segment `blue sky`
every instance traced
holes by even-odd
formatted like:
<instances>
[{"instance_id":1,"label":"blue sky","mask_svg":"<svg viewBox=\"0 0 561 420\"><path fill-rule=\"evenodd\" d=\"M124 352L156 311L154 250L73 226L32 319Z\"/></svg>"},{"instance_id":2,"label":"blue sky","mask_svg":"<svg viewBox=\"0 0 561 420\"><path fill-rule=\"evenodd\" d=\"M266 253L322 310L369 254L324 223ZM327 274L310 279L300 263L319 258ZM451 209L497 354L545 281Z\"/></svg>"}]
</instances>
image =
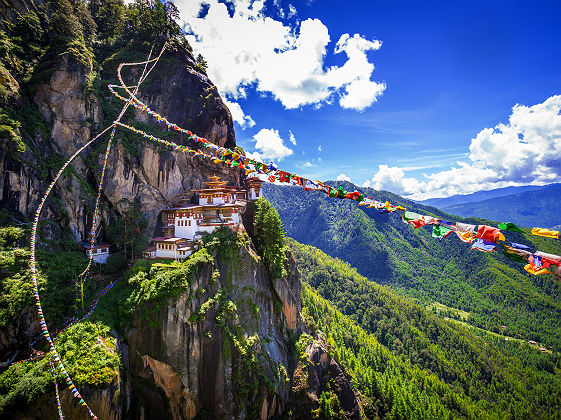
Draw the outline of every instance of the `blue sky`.
<instances>
[{"instance_id":1,"label":"blue sky","mask_svg":"<svg viewBox=\"0 0 561 420\"><path fill-rule=\"evenodd\" d=\"M416 198L443 196L511 185L542 184L561 181L561 7L556 1L519 2L507 1L444 2L306 1L241 1L225 4L216 0L197 1L177 0L192 46L207 59L209 76L216 83L236 119L237 144L264 160L276 162L281 168L312 179L349 179L358 185L367 185Z\"/></svg>"}]
</instances>

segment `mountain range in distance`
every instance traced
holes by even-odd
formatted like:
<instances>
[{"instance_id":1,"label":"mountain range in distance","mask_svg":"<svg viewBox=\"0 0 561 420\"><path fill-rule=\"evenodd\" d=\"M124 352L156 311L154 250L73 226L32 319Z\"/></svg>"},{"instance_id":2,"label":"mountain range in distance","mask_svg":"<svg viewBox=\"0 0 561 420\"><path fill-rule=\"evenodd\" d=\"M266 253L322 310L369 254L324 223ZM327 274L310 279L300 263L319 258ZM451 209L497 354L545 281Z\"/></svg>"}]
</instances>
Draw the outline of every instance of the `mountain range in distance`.
<instances>
[{"instance_id":1,"label":"mountain range in distance","mask_svg":"<svg viewBox=\"0 0 561 420\"><path fill-rule=\"evenodd\" d=\"M444 198L436 198L419 201L417 203L436 207L446 212L464 217L478 217L501 222L512 222L520 226L529 227L557 228L561 226L561 184L556 183L543 186L506 187L487 191L481 191L465 195L456 195Z\"/></svg>"}]
</instances>

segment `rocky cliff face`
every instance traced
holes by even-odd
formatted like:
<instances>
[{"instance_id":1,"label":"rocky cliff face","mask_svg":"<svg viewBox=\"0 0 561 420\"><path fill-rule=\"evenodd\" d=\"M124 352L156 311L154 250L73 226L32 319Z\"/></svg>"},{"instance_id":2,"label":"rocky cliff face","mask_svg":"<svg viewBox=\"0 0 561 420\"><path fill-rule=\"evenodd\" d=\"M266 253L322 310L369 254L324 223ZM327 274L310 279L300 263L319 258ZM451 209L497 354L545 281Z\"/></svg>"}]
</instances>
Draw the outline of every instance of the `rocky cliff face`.
<instances>
[{"instance_id":1,"label":"rocky cliff face","mask_svg":"<svg viewBox=\"0 0 561 420\"><path fill-rule=\"evenodd\" d=\"M330 353L326 343L327 339L323 332L317 331L313 337L309 336L297 365L293 372L290 404L292 409L294 419L307 419L311 413L316 413L316 417L321 418L327 414L325 408L320 401L323 397L324 404L328 405L331 412L338 418L362 419L359 397L350 382L343 368Z\"/></svg>"},{"instance_id":2,"label":"rocky cliff face","mask_svg":"<svg viewBox=\"0 0 561 420\"><path fill-rule=\"evenodd\" d=\"M44 135L28 126L19 130L27 145L27 152L15 156L5 147L0 148L0 206L27 217L32 215L48 183L66 158L111 122L110 115L105 115L101 102L120 108L121 103L110 96L104 85L99 90L108 97L99 97L87 90L88 69L67 53L58 62L45 82L37 86L34 101L46 128ZM154 226L159 211L170 204L168 200L179 193L201 187L210 175L216 174L236 185L240 184L240 173L184 153L168 151L119 129L109 161L101 212L102 226L107 226L112 215L119 211L119 201L125 199L138 201L150 227ZM176 46L172 51L166 52L138 94L153 108L178 124L219 145L235 147L235 140L232 118L213 85L204 74L197 71L192 55L186 50ZM79 157L59 182L44 214L45 218L69 229L76 240L86 240L91 226L93 205L103 159L103 146L106 142L106 136ZM140 69L134 69L125 74L126 79L132 81ZM147 114L137 112L135 120L144 122L148 120ZM59 236L59 232L48 230L49 236ZM103 240L105 233L102 228L97 237ZM174 140L185 144L185 139L175 136ZM125 135L127 143L120 142Z\"/></svg>"},{"instance_id":3,"label":"rocky cliff face","mask_svg":"<svg viewBox=\"0 0 561 420\"><path fill-rule=\"evenodd\" d=\"M300 284L297 275L291 274L274 285L252 248L239 247L229 259L215 255L215 264L207 264L199 270L192 283L189 292L184 293L168 305L148 308L149 317L137 318L125 339L124 363L132 375L131 394L142 397L144 404L130 405L127 415L133 418L158 418L191 419L198 415L212 419L251 418L268 419L278 417L287 407L290 392L289 375L293 357L289 336L298 332L299 322L290 323L282 309L287 302L279 299L279 294L299 294ZM214 269L219 270L219 277L213 276ZM299 298L295 308L300 311ZM200 308L206 308L203 317Z\"/></svg>"}]
</instances>

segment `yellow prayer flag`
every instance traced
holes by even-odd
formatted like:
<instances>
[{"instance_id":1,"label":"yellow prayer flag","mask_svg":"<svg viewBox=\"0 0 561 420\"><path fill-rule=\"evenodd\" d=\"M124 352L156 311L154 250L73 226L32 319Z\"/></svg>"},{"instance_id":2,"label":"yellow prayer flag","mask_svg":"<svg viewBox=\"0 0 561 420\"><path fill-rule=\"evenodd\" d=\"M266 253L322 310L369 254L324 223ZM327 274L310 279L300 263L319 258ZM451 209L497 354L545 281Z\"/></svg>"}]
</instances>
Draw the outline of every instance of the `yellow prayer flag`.
<instances>
[{"instance_id":1,"label":"yellow prayer flag","mask_svg":"<svg viewBox=\"0 0 561 420\"><path fill-rule=\"evenodd\" d=\"M456 233L460 240L466 243L470 243L473 241L474 237L473 233L468 231L469 232L464 232L456 231Z\"/></svg>"},{"instance_id":2,"label":"yellow prayer flag","mask_svg":"<svg viewBox=\"0 0 561 420\"><path fill-rule=\"evenodd\" d=\"M529 273L535 275L537 275L549 273L549 270L545 269L543 269L535 270L530 264L526 264L524 267L525 270Z\"/></svg>"},{"instance_id":3,"label":"yellow prayer flag","mask_svg":"<svg viewBox=\"0 0 561 420\"><path fill-rule=\"evenodd\" d=\"M552 231L548 229L542 228L533 228L531 232L533 236L534 235L541 236L553 238L559 238L559 231Z\"/></svg>"}]
</instances>

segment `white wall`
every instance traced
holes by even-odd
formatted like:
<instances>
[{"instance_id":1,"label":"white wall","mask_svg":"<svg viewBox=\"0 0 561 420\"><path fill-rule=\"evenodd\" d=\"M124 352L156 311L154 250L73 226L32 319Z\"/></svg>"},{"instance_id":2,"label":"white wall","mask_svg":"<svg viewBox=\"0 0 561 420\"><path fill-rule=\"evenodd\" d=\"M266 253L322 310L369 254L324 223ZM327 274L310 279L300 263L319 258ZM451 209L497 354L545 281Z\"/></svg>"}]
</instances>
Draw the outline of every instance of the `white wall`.
<instances>
[{"instance_id":1,"label":"white wall","mask_svg":"<svg viewBox=\"0 0 561 420\"><path fill-rule=\"evenodd\" d=\"M107 260L109 256L109 253L105 253L101 254L94 254L92 260L97 263L102 263L102 264L106 263Z\"/></svg>"},{"instance_id":2,"label":"white wall","mask_svg":"<svg viewBox=\"0 0 561 420\"><path fill-rule=\"evenodd\" d=\"M249 194L249 200L257 200L259 197L260 199L261 191L259 191L259 195L257 195L257 193L255 189L254 188L250 188L249 191L248 196Z\"/></svg>"},{"instance_id":3,"label":"white wall","mask_svg":"<svg viewBox=\"0 0 561 420\"><path fill-rule=\"evenodd\" d=\"M215 197L217 196L213 197L212 203L208 203L208 197L202 198L199 197L199 204L202 205L206 205L210 204L214 205L219 204L223 204L224 202L224 201L223 197Z\"/></svg>"},{"instance_id":4,"label":"white wall","mask_svg":"<svg viewBox=\"0 0 561 420\"><path fill-rule=\"evenodd\" d=\"M192 217L186 218L175 218L175 236L178 237L187 239L192 240L196 231L198 230L197 220ZM179 226L178 221L181 220L184 226ZM189 226L189 221L191 222L191 226Z\"/></svg>"},{"instance_id":5,"label":"white wall","mask_svg":"<svg viewBox=\"0 0 561 420\"><path fill-rule=\"evenodd\" d=\"M156 257L159 258L176 258L176 251L172 249L161 249L157 248L156 251Z\"/></svg>"}]
</instances>

